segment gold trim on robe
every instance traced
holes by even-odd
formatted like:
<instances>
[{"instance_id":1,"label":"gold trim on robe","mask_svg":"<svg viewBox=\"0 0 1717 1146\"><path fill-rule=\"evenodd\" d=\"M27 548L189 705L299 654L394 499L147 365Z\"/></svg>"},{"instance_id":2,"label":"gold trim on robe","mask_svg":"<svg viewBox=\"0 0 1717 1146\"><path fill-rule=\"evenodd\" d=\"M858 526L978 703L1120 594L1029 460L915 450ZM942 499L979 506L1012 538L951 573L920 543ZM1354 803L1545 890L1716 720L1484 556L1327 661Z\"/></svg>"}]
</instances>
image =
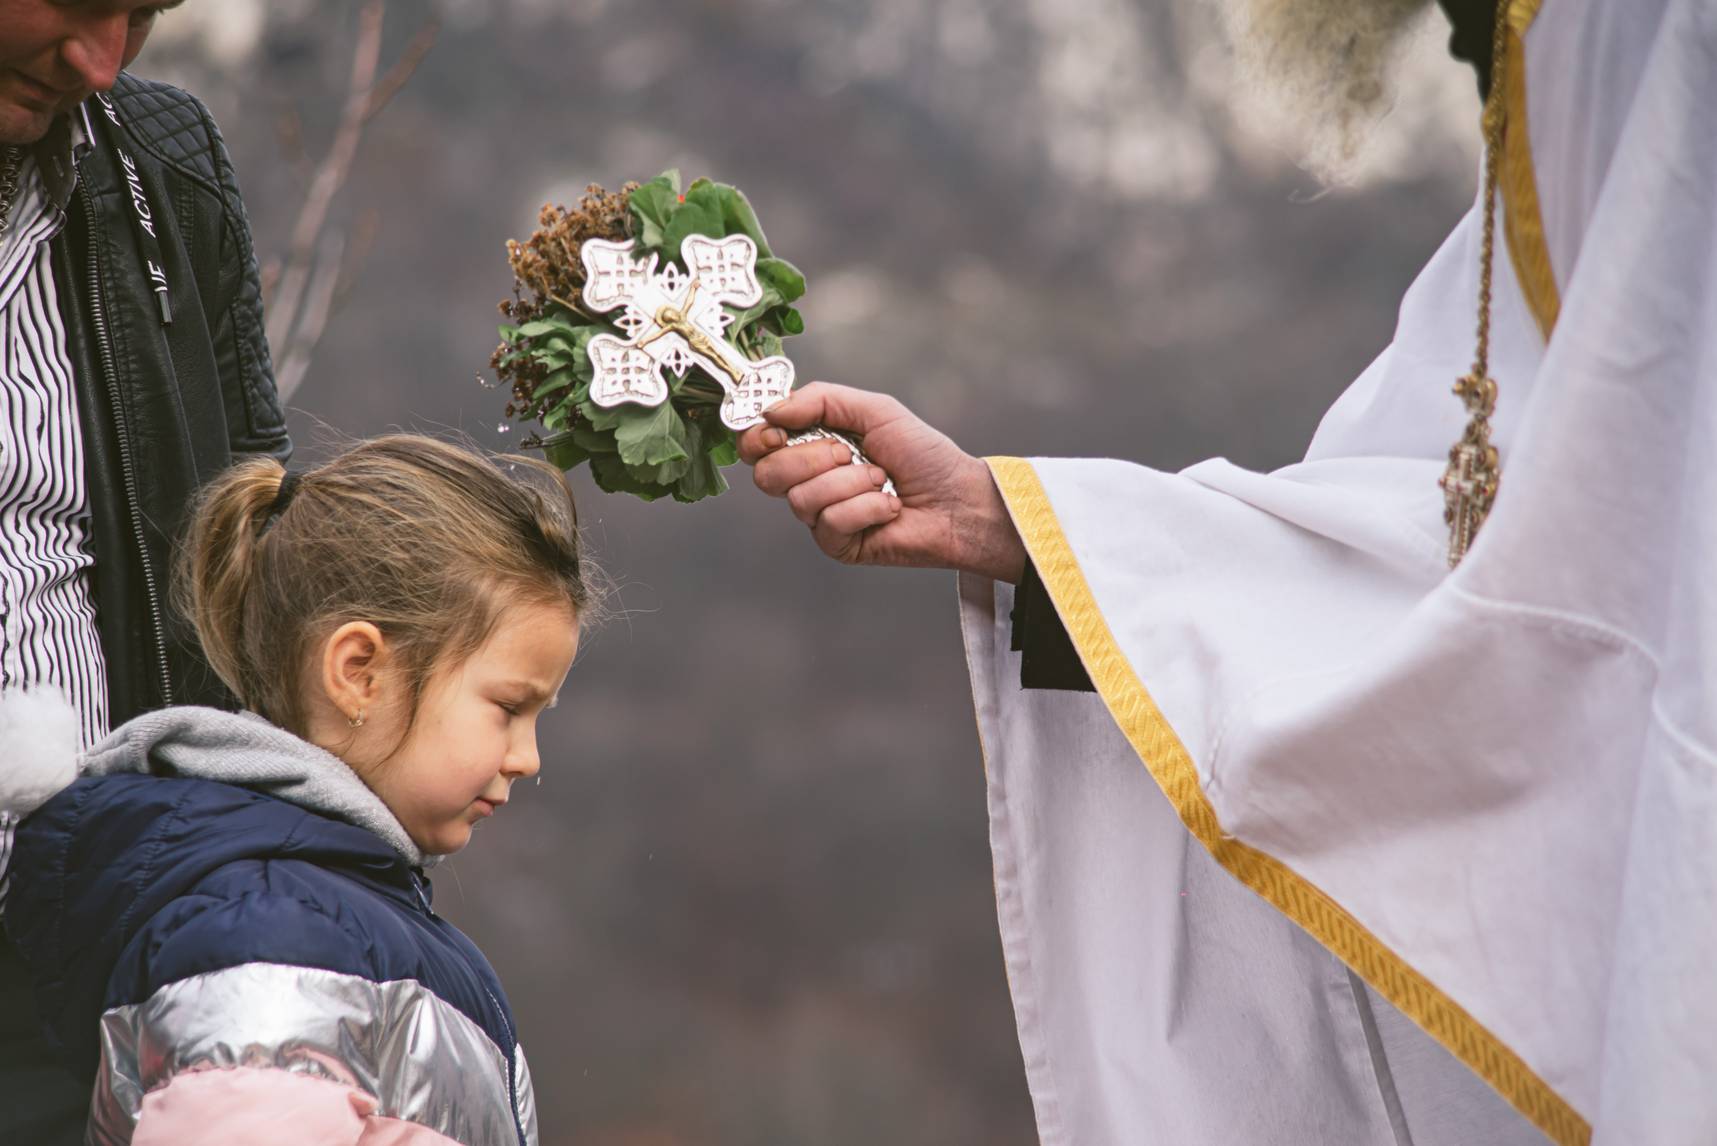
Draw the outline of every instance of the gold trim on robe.
<instances>
[{"instance_id":1,"label":"gold trim on robe","mask_svg":"<svg viewBox=\"0 0 1717 1146\"><path fill-rule=\"evenodd\" d=\"M1543 0L1513 0L1508 15L1508 40L1504 98L1506 113L1504 143L1500 159L1504 225L1507 243L1519 284L1545 340L1549 339L1557 321L1560 305L1559 290L1548 250L1531 147L1527 103L1526 58L1523 37L1540 10Z\"/></svg>"},{"instance_id":2,"label":"gold trim on robe","mask_svg":"<svg viewBox=\"0 0 1717 1146\"><path fill-rule=\"evenodd\" d=\"M988 462L1032 561L1106 708L1190 832L1226 870L1291 919L1498 1091L1559 1146L1586 1146L1591 1137L1591 1126L1510 1048L1373 934L1328 895L1276 859L1225 834L1203 790L1195 764L1127 658L1099 608L1038 475L1029 462L1015 458L989 458Z\"/></svg>"}]
</instances>

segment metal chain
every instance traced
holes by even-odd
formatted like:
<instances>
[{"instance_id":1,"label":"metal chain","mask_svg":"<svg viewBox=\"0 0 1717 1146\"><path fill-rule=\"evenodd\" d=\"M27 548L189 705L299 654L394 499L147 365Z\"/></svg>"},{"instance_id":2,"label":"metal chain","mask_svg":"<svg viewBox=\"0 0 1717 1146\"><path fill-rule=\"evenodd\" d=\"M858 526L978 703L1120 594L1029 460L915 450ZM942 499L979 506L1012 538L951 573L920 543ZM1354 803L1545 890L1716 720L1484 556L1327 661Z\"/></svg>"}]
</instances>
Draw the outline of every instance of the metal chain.
<instances>
[{"instance_id":1,"label":"metal chain","mask_svg":"<svg viewBox=\"0 0 1717 1146\"><path fill-rule=\"evenodd\" d=\"M1475 356L1471 373L1457 381L1452 391L1461 398L1470 417L1467 427L1449 453L1449 464L1439 484L1445 494L1445 520L1451 531L1447 558L1451 568L1459 564L1491 510L1500 485L1500 457L1490 438L1490 418L1495 410L1498 387L1489 374L1490 327L1499 171L1505 136L1509 0L1497 0L1490 83L1483 115L1486 152L1483 195L1484 211Z\"/></svg>"},{"instance_id":2,"label":"metal chain","mask_svg":"<svg viewBox=\"0 0 1717 1146\"><path fill-rule=\"evenodd\" d=\"M17 144L0 147L0 239L3 239L10 222L11 212L19 184L25 149Z\"/></svg>"},{"instance_id":3,"label":"metal chain","mask_svg":"<svg viewBox=\"0 0 1717 1146\"><path fill-rule=\"evenodd\" d=\"M1507 19L1509 0L1498 0L1493 42L1491 82L1483 112L1483 123L1486 151L1484 182L1485 213L1481 247L1481 267L1476 348L1473 374L1488 377L1489 340L1492 305L1492 285L1496 224L1496 203L1506 115L1503 90L1506 77Z\"/></svg>"},{"instance_id":4,"label":"metal chain","mask_svg":"<svg viewBox=\"0 0 1717 1146\"><path fill-rule=\"evenodd\" d=\"M787 445L794 446L821 440L833 441L846 448L852 453L851 465L870 465L870 460L863 450L858 438L819 425L790 435L787 440ZM896 495L897 491L892 479L885 479L882 489L884 493Z\"/></svg>"}]
</instances>

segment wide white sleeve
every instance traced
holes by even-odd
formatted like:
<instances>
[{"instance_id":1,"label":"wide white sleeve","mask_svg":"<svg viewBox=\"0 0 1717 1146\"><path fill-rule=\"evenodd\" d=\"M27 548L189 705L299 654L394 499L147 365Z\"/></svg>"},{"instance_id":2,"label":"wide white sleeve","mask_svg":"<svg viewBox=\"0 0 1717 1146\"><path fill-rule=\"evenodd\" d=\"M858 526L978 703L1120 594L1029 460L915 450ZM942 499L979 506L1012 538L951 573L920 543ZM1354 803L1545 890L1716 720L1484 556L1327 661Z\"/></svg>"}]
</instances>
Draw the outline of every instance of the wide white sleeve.
<instances>
[{"instance_id":1,"label":"wide white sleeve","mask_svg":"<svg viewBox=\"0 0 1717 1146\"><path fill-rule=\"evenodd\" d=\"M1717 270L1717 6L1701 0L1511 2L1509 14L1525 38L1533 132L1510 135L1510 259L1498 258L1496 375L1502 386L1503 485L1496 508L1460 569L1447 571L1438 479L1461 418L1448 389L1471 351L1472 215L1408 294L1395 344L1330 412L1305 463L1260 475L1217 460L1174 475L1119 462L992 459L992 469L1044 583L1095 685L1105 718L1186 839L1362 978L1559 1143L1717 1142L1717 827ZM1096 946L1111 941L1061 914L1106 880L1142 895L1152 863L1105 818L1124 803L1119 773L1101 772L1058 813L1002 806L1020 840L1083 831L1125 874L1093 861L1042 891L1046 924ZM973 674L1020 716L987 717L993 786L1020 791L1019 757L995 765L1009 738L1032 745L1038 768L1063 767L1052 740L1070 719L1059 696L1005 699L1001 675ZM1126 815L1160 830L1161 818L1137 795ZM1260 982L1276 982L1269 946L1257 944ZM1025 845L997 847L999 894L1003 860Z\"/></svg>"},{"instance_id":2,"label":"wide white sleeve","mask_svg":"<svg viewBox=\"0 0 1717 1146\"><path fill-rule=\"evenodd\" d=\"M961 610L985 762L998 920L1027 1079L1045 1146L1223 1146L1238 1142L1414 1143L1418 1146L1537 1146L1542 1137L1449 1054L1417 1030L1300 928L1232 877L1184 826L1097 695L1020 688L1018 655L1009 651L1011 588L964 577Z\"/></svg>"}]
</instances>

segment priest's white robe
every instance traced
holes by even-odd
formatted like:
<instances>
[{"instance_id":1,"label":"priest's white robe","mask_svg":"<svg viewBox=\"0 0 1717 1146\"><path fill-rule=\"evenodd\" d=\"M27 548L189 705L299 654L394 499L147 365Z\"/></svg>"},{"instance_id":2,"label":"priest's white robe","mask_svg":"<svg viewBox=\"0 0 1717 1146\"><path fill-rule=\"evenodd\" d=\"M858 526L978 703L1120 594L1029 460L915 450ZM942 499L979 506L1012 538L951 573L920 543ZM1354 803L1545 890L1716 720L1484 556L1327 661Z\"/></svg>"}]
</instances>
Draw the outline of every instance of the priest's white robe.
<instances>
[{"instance_id":1,"label":"priest's white robe","mask_svg":"<svg viewBox=\"0 0 1717 1146\"><path fill-rule=\"evenodd\" d=\"M1394 341L1326 414L1304 462L1267 475L1213 460L1174 475L1120 462L992 459L990 467L1099 694L1021 691L1009 639L1009 588L964 577L961 608L987 770L998 913L1024 1059L1043 1142L1081 1146L1172 1144L1717 1143L1717 0L1506 0L1516 41L1502 169L1508 256L1498 255L1492 359L1504 477L1496 508L1458 571L1447 570L1439 477L1465 418L1450 385L1471 367L1481 215L1464 218L1405 296Z\"/></svg>"}]
</instances>

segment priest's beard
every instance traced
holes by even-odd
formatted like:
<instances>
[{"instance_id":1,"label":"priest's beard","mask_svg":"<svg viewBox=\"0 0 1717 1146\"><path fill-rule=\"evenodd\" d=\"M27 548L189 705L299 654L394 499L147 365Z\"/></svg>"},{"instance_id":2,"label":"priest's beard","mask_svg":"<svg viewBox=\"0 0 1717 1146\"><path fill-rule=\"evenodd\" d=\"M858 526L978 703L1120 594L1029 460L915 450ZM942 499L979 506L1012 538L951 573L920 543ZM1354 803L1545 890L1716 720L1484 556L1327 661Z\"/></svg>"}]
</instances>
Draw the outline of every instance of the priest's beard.
<instances>
[{"instance_id":1,"label":"priest's beard","mask_svg":"<svg viewBox=\"0 0 1717 1146\"><path fill-rule=\"evenodd\" d=\"M1280 117L1301 136L1304 164L1326 182L1346 182L1372 130L1390 109L1394 95L1392 72L1410 33L1433 0L1210 0L1218 9L1234 46L1239 80L1263 99L1273 118Z\"/></svg>"}]
</instances>

